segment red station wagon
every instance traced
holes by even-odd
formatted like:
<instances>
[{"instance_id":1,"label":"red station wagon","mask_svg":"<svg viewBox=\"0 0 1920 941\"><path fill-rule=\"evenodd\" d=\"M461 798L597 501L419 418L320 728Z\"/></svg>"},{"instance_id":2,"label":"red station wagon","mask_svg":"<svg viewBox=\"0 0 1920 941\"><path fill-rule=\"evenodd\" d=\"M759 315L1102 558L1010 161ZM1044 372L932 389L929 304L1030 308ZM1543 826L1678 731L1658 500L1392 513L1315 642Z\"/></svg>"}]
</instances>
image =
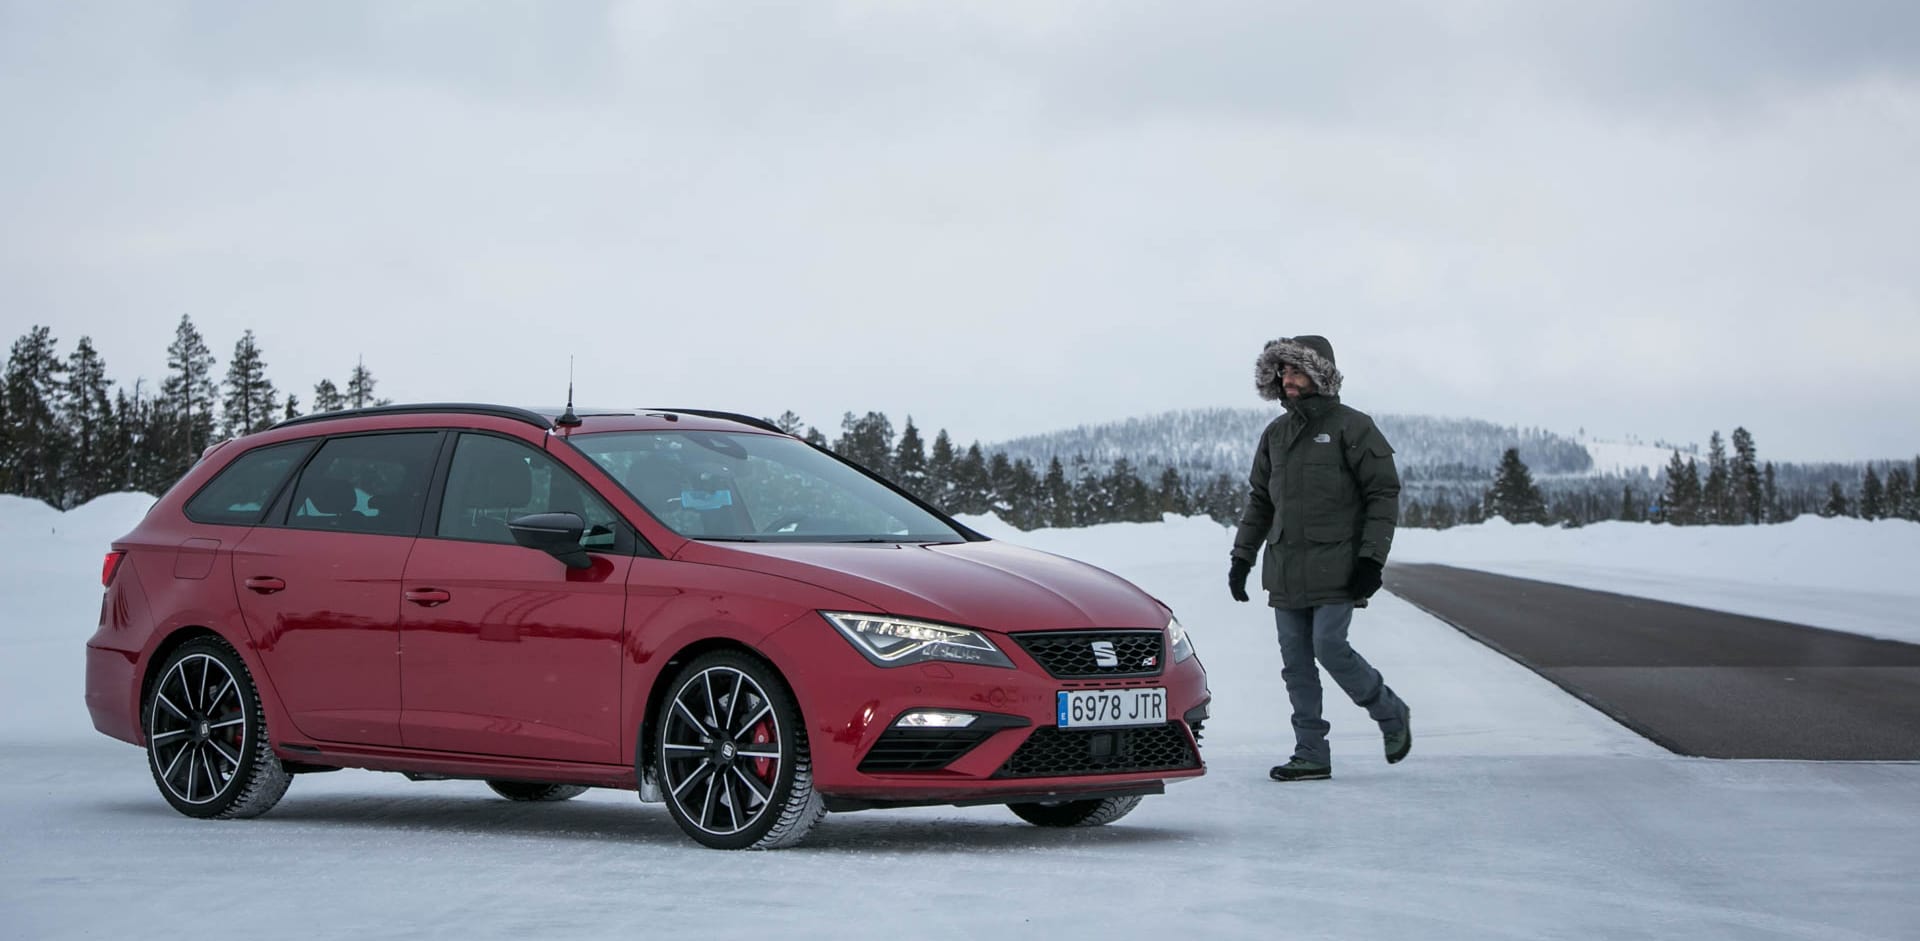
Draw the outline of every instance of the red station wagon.
<instances>
[{"instance_id":1,"label":"red station wagon","mask_svg":"<svg viewBox=\"0 0 1920 941\"><path fill-rule=\"evenodd\" d=\"M403 405L313 415L213 447L105 557L100 626L88 644L86 702L100 732L145 747L160 794L184 815L250 818L271 809L297 774L349 767L399 772L415 779L478 778L512 801L562 801L590 787L626 788L666 807L689 837L712 848L769 848L797 843L826 812L909 805L1001 803L1038 826L1093 826L1116 820L1169 781L1205 773L1196 745L1210 699L1204 669L1171 610L1127 581L1085 564L987 539L868 471L753 418L695 409L561 415L486 405Z\"/></svg>"}]
</instances>

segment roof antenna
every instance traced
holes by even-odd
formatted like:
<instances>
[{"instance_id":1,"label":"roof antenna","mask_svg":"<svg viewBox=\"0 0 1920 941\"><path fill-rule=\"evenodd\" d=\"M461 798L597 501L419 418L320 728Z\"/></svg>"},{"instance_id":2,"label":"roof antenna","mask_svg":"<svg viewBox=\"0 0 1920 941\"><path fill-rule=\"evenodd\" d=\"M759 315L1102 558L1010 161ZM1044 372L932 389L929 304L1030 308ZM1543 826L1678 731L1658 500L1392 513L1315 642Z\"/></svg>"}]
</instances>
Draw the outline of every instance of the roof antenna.
<instances>
[{"instance_id":1,"label":"roof antenna","mask_svg":"<svg viewBox=\"0 0 1920 941\"><path fill-rule=\"evenodd\" d=\"M581 426L582 420L574 413L573 400L573 378L574 358L570 354L569 361L569 384L565 412L555 420L555 425L559 427L571 428Z\"/></svg>"}]
</instances>

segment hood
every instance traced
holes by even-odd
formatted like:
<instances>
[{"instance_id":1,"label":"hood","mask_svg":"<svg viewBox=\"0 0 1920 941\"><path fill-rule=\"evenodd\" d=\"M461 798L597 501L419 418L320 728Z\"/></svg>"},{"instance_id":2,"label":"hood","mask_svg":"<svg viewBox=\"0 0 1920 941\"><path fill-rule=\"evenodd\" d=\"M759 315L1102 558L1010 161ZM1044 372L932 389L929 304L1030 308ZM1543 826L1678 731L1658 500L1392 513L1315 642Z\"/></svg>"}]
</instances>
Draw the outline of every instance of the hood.
<instances>
[{"instance_id":1,"label":"hood","mask_svg":"<svg viewBox=\"0 0 1920 941\"><path fill-rule=\"evenodd\" d=\"M1165 628L1169 616L1164 606L1126 580L1098 568L1066 558L994 541L948 544L689 543L677 556L679 560L750 569L807 583L866 602L873 612L926 619L1001 632L1103 628Z\"/></svg>"},{"instance_id":2,"label":"hood","mask_svg":"<svg viewBox=\"0 0 1920 941\"><path fill-rule=\"evenodd\" d=\"M1291 365L1303 372L1314 381L1319 394L1338 397L1344 377L1336 367L1330 342L1321 336L1304 335L1296 337L1278 339L1267 343L1256 360L1255 373L1256 387L1263 399L1286 402L1280 376L1282 366Z\"/></svg>"}]
</instances>

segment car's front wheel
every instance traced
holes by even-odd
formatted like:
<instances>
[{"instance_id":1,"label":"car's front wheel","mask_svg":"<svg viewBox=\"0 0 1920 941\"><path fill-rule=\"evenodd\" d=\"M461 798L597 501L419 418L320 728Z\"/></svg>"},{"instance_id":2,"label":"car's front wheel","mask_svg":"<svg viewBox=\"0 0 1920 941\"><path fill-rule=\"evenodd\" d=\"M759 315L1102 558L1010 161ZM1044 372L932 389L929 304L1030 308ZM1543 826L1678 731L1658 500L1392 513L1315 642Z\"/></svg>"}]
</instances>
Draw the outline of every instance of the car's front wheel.
<instances>
[{"instance_id":1,"label":"car's front wheel","mask_svg":"<svg viewBox=\"0 0 1920 941\"><path fill-rule=\"evenodd\" d=\"M1025 821L1042 827L1088 827L1104 825L1118 820L1133 810L1142 801L1140 795L1073 801L1015 803L1007 805L1011 811Z\"/></svg>"},{"instance_id":2,"label":"car's front wheel","mask_svg":"<svg viewBox=\"0 0 1920 941\"><path fill-rule=\"evenodd\" d=\"M487 780L487 785L497 794L509 800L519 802L555 802L568 800L582 794L587 790L585 786L496 780Z\"/></svg>"},{"instance_id":3,"label":"car's front wheel","mask_svg":"<svg viewBox=\"0 0 1920 941\"><path fill-rule=\"evenodd\" d=\"M723 651L703 655L682 668L672 681L654 735L655 762L670 814L688 835L706 846L723 849L770 849L796 844L824 814L824 799L813 789L810 753L798 708L781 678L764 662L741 652Z\"/></svg>"},{"instance_id":4,"label":"car's front wheel","mask_svg":"<svg viewBox=\"0 0 1920 941\"><path fill-rule=\"evenodd\" d=\"M272 808L284 794L292 778L271 751L259 695L246 666L231 646L218 637L199 637L182 644L167 657L147 693L143 715L151 771L164 797L180 813L199 818L243 818L257 816Z\"/></svg>"}]
</instances>

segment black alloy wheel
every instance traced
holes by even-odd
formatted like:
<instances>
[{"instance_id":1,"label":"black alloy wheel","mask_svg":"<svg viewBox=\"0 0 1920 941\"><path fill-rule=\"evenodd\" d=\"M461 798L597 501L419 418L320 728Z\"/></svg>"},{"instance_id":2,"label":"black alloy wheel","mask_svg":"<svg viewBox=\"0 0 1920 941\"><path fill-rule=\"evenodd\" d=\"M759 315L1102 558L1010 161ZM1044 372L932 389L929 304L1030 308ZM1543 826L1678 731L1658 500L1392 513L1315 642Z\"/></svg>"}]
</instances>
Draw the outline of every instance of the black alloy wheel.
<instances>
[{"instance_id":1,"label":"black alloy wheel","mask_svg":"<svg viewBox=\"0 0 1920 941\"><path fill-rule=\"evenodd\" d=\"M1141 796L1128 796L1073 801L1014 803L1007 805L1011 811L1025 821L1041 827L1088 827L1104 825L1120 819L1135 808L1141 800Z\"/></svg>"},{"instance_id":2,"label":"black alloy wheel","mask_svg":"<svg viewBox=\"0 0 1920 941\"><path fill-rule=\"evenodd\" d=\"M241 818L257 816L272 808L285 793L291 778L269 747L262 705L247 668L230 645L215 636L190 640L168 655L147 693L144 720L150 768L163 796L180 813L199 818Z\"/></svg>"},{"instance_id":3,"label":"black alloy wheel","mask_svg":"<svg viewBox=\"0 0 1920 941\"><path fill-rule=\"evenodd\" d=\"M656 722L655 761L668 807L677 824L693 839L709 847L723 849L770 849L796 844L824 814L824 800L813 790L810 758L799 711L783 681L766 663L743 653L727 651L704 655L678 671Z\"/></svg>"}]
</instances>

